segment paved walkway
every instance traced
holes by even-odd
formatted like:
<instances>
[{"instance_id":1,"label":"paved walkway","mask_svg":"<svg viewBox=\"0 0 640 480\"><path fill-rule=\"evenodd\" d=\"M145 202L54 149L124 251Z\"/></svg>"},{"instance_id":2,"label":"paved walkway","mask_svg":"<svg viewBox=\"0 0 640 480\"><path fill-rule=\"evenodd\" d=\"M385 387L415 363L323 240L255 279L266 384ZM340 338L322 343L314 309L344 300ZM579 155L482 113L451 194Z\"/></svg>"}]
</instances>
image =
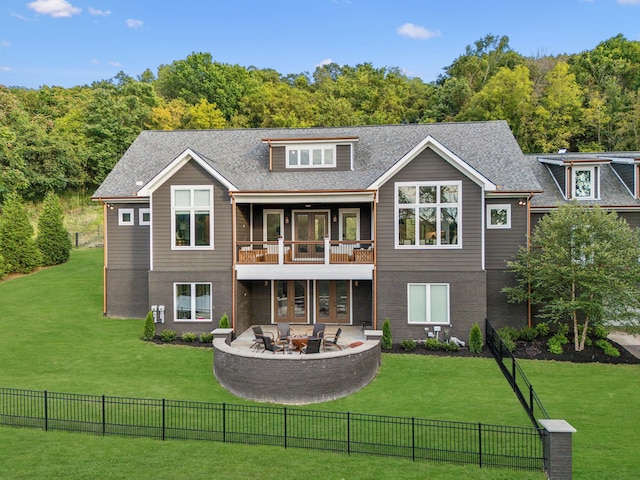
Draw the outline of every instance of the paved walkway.
<instances>
[{"instance_id":1,"label":"paved walkway","mask_svg":"<svg viewBox=\"0 0 640 480\"><path fill-rule=\"evenodd\" d=\"M611 332L608 336L609 339L617 343L639 359L640 357L640 335L636 334L630 334L622 332Z\"/></svg>"}]
</instances>

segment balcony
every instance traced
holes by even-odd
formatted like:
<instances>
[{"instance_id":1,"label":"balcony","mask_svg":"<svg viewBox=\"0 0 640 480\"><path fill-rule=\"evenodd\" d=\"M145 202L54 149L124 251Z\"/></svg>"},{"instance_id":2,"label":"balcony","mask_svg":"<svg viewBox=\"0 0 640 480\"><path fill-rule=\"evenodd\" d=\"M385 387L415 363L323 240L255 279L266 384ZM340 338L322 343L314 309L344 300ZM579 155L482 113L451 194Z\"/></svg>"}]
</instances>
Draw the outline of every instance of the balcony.
<instances>
[{"instance_id":1,"label":"balcony","mask_svg":"<svg viewBox=\"0 0 640 480\"><path fill-rule=\"evenodd\" d=\"M322 241L285 241L281 239L273 242L258 241L250 242L236 242L236 270L238 280L281 279L373 279L374 248L372 240L340 241L326 239Z\"/></svg>"}]
</instances>

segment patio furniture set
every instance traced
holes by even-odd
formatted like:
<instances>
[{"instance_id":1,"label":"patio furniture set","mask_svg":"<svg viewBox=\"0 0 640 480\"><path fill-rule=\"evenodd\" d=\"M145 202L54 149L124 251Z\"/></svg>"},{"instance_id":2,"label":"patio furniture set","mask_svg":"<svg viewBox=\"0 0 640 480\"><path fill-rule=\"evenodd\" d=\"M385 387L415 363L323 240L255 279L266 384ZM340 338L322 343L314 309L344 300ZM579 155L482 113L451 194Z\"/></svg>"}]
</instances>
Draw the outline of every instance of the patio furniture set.
<instances>
[{"instance_id":1,"label":"patio furniture set","mask_svg":"<svg viewBox=\"0 0 640 480\"><path fill-rule=\"evenodd\" d=\"M297 334L292 332L289 322L282 322L277 324L277 339L272 332L264 332L261 326L252 326L254 337L251 349L255 351L260 351L264 352L269 351L274 354L280 352L284 354L289 353L298 352L301 354L312 354L332 348L342 349L338 342L342 330L340 327L335 333L325 334L325 324L316 324L304 334Z\"/></svg>"}]
</instances>

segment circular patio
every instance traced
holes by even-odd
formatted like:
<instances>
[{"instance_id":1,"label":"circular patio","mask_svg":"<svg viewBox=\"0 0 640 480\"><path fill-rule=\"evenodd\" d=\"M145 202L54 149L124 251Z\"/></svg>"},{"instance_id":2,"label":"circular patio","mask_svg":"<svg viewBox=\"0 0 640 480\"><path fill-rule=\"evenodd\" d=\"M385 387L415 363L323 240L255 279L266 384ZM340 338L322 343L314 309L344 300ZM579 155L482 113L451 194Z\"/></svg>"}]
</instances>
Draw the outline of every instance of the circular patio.
<instances>
[{"instance_id":1,"label":"circular patio","mask_svg":"<svg viewBox=\"0 0 640 480\"><path fill-rule=\"evenodd\" d=\"M314 354L257 352L252 350L244 343L229 342L230 334L229 329L216 329L214 333L214 375L223 387L236 396L255 401L295 405L325 402L352 394L366 386L375 378L381 362L380 331L365 331L361 344L353 347L344 346L342 350L331 350Z\"/></svg>"}]
</instances>

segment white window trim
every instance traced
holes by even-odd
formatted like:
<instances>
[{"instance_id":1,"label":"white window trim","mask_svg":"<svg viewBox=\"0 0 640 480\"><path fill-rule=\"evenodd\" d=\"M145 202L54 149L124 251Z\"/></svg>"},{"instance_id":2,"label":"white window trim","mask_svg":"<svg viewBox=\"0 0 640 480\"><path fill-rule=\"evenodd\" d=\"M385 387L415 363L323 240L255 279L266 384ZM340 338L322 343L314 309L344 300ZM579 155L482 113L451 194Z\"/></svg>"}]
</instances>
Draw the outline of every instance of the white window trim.
<instances>
[{"instance_id":1,"label":"white window trim","mask_svg":"<svg viewBox=\"0 0 640 480\"><path fill-rule=\"evenodd\" d=\"M175 282L173 290L174 316L174 323L211 323L213 320L213 288L211 282ZM209 309L212 318L206 319L178 319L177 304L177 289L178 285L191 285L191 311L193 314L196 310L196 302L195 289L196 285L204 285L209 285Z\"/></svg>"},{"instance_id":2,"label":"white window trim","mask_svg":"<svg viewBox=\"0 0 640 480\"><path fill-rule=\"evenodd\" d=\"M595 166L574 166L571 170L571 198L578 200L597 200L599 197L599 169ZM590 184L591 191L591 195L587 197L583 196L576 196L576 174L581 171L591 171L591 186Z\"/></svg>"},{"instance_id":3,"label":"white window trim","mask_svg":"<svg viewBox=\"0 0 640 480\"><path fill-rule=\"evenodd\" d=\"M131 226L135 224L134 209L132 208L119 208L118 211L118 225L123 226ZM124 220L124 216L125 214L129 214L129 216L130 220L128 221Z\"/></svg>"},{"instance_id":4,"label":"white window trim","mask_svg":"<svg viewBox=\"0 0 640 480\"><path fill-rule=\"evenodd\" d=\"M489 204L486 206L487 226L488 229L511 229L511 204ZM495 224L491 223L491 210L506 210L506 224Z\"/></svg>"},{"instance_id":5,"label":"white window trim","mask_svg":"<svg viewBox=\"0 0 640 480\"><path fill-rule=\"evenodd\" d=\"M337 144L316 143L312 144L308 144L286 145L285 152L285 165L287 169L297 169L320 168L331 168L335 169L337 165ZM322 151L322 164L313 164L311 157L309 165L291 165L289 162L289 152L292 150L311 150L318 149ZM325 164L324 155L324 150L333 149L333 163L329 164Z\"/></svg>"},{"instance_id":6,"label":"white window trim","mask_svg":"<svg viewBox=\"0 0 640 480\"><path fill-rule=\"evenodd\" d=\"M142 208L140 209L139 210L139 225L150 225L151 223L150 218L150 212L151 212L150 208ZM144 216L145 214L149 214L149 220L147 221L144 220Z\"/></svg>"},{"instance_id":7,"label":"white window trim","mask_svg":"<svg viewBox=\"0 0 640 480\"><path fill-rule=\"evenodd\" d=\"M394 244L396 249L462 249L462 181L440 181L438 182L398 182L394 184ZM456 204L450 203L438 203L438 207L449 206L454 206L458 208L458 219L457 240L457 244L444 244L426 245L416 244L408 245L400 244L398 240L399 234L399 215L398 217L399 208L409 208L413 205L414 209L418 204L400 204L398 201L398 188L405 186L413 186L417 188L424 186L448 186L453 185L458 186L458 201ZM416 233L415 237L417 242L419 242L419 221L415 222ZM437 226L437 230L441 231L441 218L439 213L436 218Z\"/></svg>"},{"instance_id":8,"label":"white window trim","mask_svg":"<svg viewBox=\"0 0 640 480\"><path fill-rule=\"evenodd\" d=\"M209 185L171 185L171 248L173 250L214 250L214 206L213 187ZM176 210L188 210L193 214L196 209L203 210L203 207L184 207L176 208L174 203L175 199L175 191L179 190L190 190L192 200L194 190L209 190L211 202L209 209L210 220L209 225L209 231L210 245L197 246L195 245L188 245L180 246L176 245L176 227L175 223L176 215ZM191 231L190 238L195 242L195 232ZM192 231L195 227L195 224L192 220L191 225Z\"/></svg>"},{"instance_id":9,"label":"white window trim","mask_svg":"<svg viewBox=\"0 0 640 480\"><path fill-rule=\"evenodd\" d=\"M267 214L280 214L280 236L284 239L284 209L265 209L263 212L263 235L262 240L267 242Z\"/></svg>"},{"instance_id":10,"label":"white window trim","mask_svg":"<svg viewBox=\"0 0 640 480\"><path fill-rule=\"evenodd\" d=\"M451 325L450 316L450 285L445 283L407 283L407 323L411 325ZM430 317L431 313L430 305L431 293L430 286L446 286L447 290L447 322L433 322ZM424 322L409 321L411 304L410 291L412 286L423 286L426 291L426 313L427 317Z\"/></svg>"},{"instance_id":11,"label":"white window trim","mask_svg":"<svg viewBox=\"0 0 640 480\"><path fill-rule=\"evenodd\" d=\"M356 240L360 240L360 209L356 208L340 208L338 217L339 227L339 240L342 241L343 237L343 214L354 214L355 212L356 218Z\"/></svg>"}]
</instances>

